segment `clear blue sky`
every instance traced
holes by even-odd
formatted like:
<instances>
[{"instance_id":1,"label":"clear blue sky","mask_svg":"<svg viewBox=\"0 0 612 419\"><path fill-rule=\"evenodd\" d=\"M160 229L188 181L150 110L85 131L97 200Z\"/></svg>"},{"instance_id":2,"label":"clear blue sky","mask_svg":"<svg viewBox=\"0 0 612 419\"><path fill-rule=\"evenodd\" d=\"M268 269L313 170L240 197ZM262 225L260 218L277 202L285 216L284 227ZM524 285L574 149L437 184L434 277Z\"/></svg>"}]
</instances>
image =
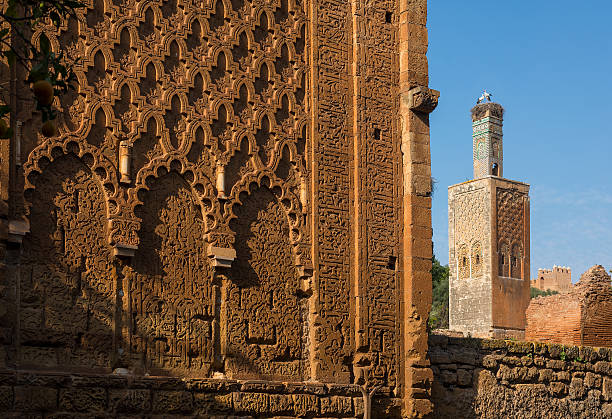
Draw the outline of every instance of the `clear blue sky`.
<instances>
[{"instance_id":1,"label":"clear blue sky","mask_svg":"<svg viewBox=\"0 0 612 419\"><path fill-rule=\"evenodd\" d=\"M612 2L599 0L573 1L483 1L429 0L429 51L430 87L442 91L439 105L431 116L431 138L432 172L438 182L433 201L434 252L443 264L448 263L447 186L472 178L471 122L469 111L483 90L487 89L506 110L504 128L504 177L531 184L531 269L534 276L539 267L568 266L572 268L572 280L576 282L582 272L595 264L601 264L610 270L612 265Z\"/></svg>"}]
</instances>

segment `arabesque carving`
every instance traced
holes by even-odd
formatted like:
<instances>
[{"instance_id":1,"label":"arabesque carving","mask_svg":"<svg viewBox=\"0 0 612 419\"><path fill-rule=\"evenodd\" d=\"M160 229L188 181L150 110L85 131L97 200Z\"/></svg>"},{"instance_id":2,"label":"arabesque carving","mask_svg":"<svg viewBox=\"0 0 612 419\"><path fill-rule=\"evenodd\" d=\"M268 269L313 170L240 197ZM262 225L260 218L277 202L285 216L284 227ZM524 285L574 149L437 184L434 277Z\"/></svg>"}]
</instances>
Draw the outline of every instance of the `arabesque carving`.
<instances>
[{"instance_id":1,"label":"arabesque carving","mask_svg":"<svg viewBox=\"0 0 612 419\"><path fill-rule=\"evenodd\" d=\"M416 127L401 126L400 117L400 50L413 30L399 29L407 12L422 27L424 0L408 5L392 0L361 1L315 0L91 0L57 31L42 24L33 37L45 31L55 51L62 49L73 64L79 87L56 99L58 136L43 138L29 87L18 79L12 93L18 98L11 116L22 128L7 149L21 151L7 166L2 152L0 186L12 188L2 223L22 227L23 246L11 241L9 256L0 247L0 270L7 266L7 289L21 292L0 297L16 307L0 323L11 337L5 347L7 366L58 369L71 373L76 370L205 378L355 384L368 393L380 388L391 416L399 415L399 399L424 386L427 372L425 339L416 332L426 323L425 299L410 294L412 277L426 282L431 258L427 225L430 198L413 190L420 175L412 179L401 139L427 143L428 123L423 113L434 109L438 93L423 87L413 91L414 104L407 109ZM403 87L426 85L423 47L403 64L415 80L404 80ZM419 242L409 238L407 219L419 220ZM429 161L427 145L418 164Z\"/></svg>"}]
</instances>

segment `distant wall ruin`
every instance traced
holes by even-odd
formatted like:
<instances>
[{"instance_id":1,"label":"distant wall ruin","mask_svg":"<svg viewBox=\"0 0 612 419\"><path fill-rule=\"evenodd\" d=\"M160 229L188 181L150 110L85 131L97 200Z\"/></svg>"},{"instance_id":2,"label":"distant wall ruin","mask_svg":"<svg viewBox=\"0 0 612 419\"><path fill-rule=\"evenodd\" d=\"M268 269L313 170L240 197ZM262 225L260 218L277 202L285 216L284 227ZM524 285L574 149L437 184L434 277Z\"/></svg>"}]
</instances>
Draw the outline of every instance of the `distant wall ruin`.
<instances>
[{"instance_id":1,"label":"distant wall ruin","mask_svg":"<svg viewBox=\"0 0 612 419\"><path fill-rule=\"evenodd\" d=\"M571 269L567 267L554 266L552 269L539 269L536 278L531 280L531 287L544 291L568 292L572 287L571 276Z\"/></svg>"},{"instance_id":2,"label":"distant wall ruin","mask_svg":"<svg viewBox=\"0 0 612 419\"><path fill-rule=\"evenodd\" d=\"M527 318L526 339L532 341L561 343L571 345L605 346L612 347L612 286L610 276L602 266L594 266L582 275L580 281L566 293L562 294L532 299L526 313Z\"/></svg>"}]
</instances>

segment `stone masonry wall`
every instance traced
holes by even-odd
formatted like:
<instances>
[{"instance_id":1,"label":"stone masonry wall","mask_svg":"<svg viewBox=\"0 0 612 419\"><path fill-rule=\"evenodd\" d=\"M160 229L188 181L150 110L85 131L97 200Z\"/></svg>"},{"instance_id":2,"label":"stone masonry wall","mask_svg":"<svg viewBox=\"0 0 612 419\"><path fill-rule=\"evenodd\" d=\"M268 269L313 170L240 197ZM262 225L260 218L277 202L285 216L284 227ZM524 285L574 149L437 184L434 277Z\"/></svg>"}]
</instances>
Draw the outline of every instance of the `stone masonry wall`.
<instances>
[{"instance_id":1,"label":"stone masonry wall","mask_svg":"<svg viewBox=\"0 0 612 419\"><path fill-rule=\"evenodd\" d=\"M330 418L363 417L363 395L356 385L292 384L274 382L201 379L182 379L163 377L131 377L112 375L46 374L1 370L0 375L0 416L5 417L88 417L104 418L127 417L193 417L218 418L323 417ZM400 406L400 400L385 398L374 398L371 417L388 417L396 415Z\"/></svg>"},{"instance_id":2,"label":"stone masonry wall","mask_svg":"<svg viewBox=\"0 0 612 419\"><path fill-rule=\"evenodd\" d=\"M577 347L527 342L451 337L433 334L429 337L430 350L429 354L434 374L432 397L434 405L433 417L439 418L612 418L612 350L605 348Z\"/></svg>"}]
</instances>

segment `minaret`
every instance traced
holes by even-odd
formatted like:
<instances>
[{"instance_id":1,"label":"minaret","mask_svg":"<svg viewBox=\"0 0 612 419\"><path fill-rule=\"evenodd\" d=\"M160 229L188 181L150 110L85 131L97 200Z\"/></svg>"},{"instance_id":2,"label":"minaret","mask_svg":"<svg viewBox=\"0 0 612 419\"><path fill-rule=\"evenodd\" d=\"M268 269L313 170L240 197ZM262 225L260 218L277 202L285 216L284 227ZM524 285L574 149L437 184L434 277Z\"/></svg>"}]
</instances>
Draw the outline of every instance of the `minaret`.
<instances>
[{"instance_id":1,"label":"minaret","mask_svg":"<svg viewBox=\"0 0 612 419\"><path fill-rule=\"evenodd\" d=\"M530 275L529 248L529 185L503 178L503 135L502 130L504 109L500 104L490 102L490 95L486 91L472 110L474 179L449 187L449 320L451 329L475 336L505 338L523 338L525 326L525 311L529 302Z\"/></svg>"},{"instance_id":2,"label":"minaret","mask_svg":"<svg viewBox=\"0 0 612 419\"><path fill-rule=\"evenodd\" d=\"M474 179L485 177L490 175L494 176L503 177L503 116L504 110L502 106L496 103L489 102L478 104L472 109L473 133L473 157Z\"/></svg>"}]
</instances>

